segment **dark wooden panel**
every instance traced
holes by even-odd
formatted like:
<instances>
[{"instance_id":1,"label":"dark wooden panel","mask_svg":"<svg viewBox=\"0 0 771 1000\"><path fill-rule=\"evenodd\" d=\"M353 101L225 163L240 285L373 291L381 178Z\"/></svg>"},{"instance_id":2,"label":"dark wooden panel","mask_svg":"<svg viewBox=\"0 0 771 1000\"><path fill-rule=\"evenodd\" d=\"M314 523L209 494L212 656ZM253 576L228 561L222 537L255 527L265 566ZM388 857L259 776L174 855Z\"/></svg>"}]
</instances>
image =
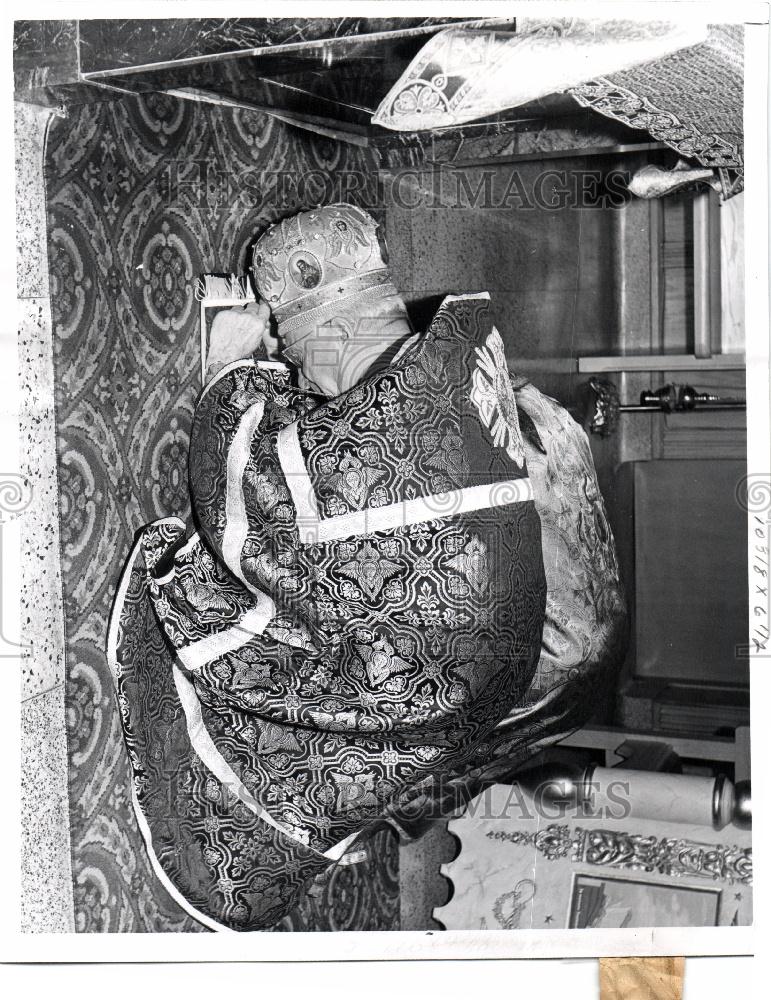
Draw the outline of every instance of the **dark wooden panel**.
<instances>
[{"instance_id":1,"label":"dark wooden panel","mask_svg":"<svg viewBox=\"0 0 771 1000\"><path fill-rule=\"evenodd\" d=\"M387 208L387 239L396 283L410 301L448 294L487 290L491 295L493 313L513 368L532 373L537 385L571 406L578 379L574 372L577 355L615 353L622 324L620 315L622 294L619 246L621 221L626 209L613 208L601 196L582 200L581 178L610 168L603 158L574 156L559 160L542 160L445 170L441 189L435 185L436 175L428 171L406 176L400 198L391 198ZM647 240L643 249L647 261Z\"/></svg>"},{"instance_id":2,"label":"dark wooden panel","mask_svg":"<svg viewBox=\"0 0 771 1000\"><path fill-rule=\"evenodd\" d=\"M736 647L747 642L748 618L747 577L747 517L737 501L735 491L747 467L743 461L700 460L637 462L634 481L636 626L636 674L670 679L734 684L746 678L746 663L737 656Z\"/></svg>"}]
</instances>

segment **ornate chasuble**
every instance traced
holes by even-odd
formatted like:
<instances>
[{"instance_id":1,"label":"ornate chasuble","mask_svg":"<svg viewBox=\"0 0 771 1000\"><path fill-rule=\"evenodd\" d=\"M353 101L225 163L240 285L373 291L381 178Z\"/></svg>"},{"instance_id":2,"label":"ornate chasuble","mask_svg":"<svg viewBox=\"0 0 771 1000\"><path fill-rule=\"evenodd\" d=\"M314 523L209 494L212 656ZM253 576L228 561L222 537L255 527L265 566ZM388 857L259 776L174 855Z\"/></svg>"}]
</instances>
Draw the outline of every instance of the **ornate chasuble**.
<instances>
[{"instance_id":1,"label":"ornate chasuble","mask_svg":"<svg viewBox=\"0 0 771 1000\"><path fill-rule=\"evenodd\" d=\"M446 298L425 336L389 365L332 401L294 391L283 366L244 362L227 367L204 389L195 413L190 456L191 495L198 531L189 534L177 518L154 523L141 533L122 580L111 623L109 647L132 770L138 818L157 872L175 899L208 926L248 930L269 927L293 906L312 881L348 859L358 836L444 774L451 783L495 744L508 712L544 698L542 636L546 595L541 525L525 458L527 449L499 335L490 324L487 295ZM546 729L522 725L534 745ZM523 429L538 438L531 418L523 411Z\"/></svg>"},{"instance_id":2,"label":"ornate chasuble","mask_svg":"<svg viewBox=\"0 0 771 1000\"><path fill-rule=\"evenodd\" d=\"M547 598L540 659L527 693L453 773L427 777L422 782L402 790L387 812L391 821L414 836L434 818L450 814L493 782L516 780L516 772L537 750L582 726L616 690L616 674L625 656L628 637L628 620L618 561L586 434L561 405L530 384L518 384L516 397L529 475L541 524L543 561L547 585Z\"/></svg>"}]
</instances>

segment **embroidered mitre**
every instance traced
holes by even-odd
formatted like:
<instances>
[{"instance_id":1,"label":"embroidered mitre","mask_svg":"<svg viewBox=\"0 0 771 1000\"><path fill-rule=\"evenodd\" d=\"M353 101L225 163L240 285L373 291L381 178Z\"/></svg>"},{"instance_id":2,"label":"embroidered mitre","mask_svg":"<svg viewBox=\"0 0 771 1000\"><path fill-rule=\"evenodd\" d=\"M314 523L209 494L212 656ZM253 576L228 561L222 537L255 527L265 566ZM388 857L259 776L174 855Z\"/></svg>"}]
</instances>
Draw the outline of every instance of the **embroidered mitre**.
<instances>
[{"instance_id":1,"label":"embroidered mitre","mask_svg":"<svg viewBox=\"0 0 771 1000\"><path fill-rule=\"evenodd\" d=\"M378 224L366 211L348 204L335 204L294 215L271 226L256 243L253 256L253 274L258 293L267 301L278 323L278 331L288 345L295 341L300 329L306 330L310 323L323 321L333 315L340 303L373 295L396 294L389 270L383 258L376 234Z\"/></svg>"}]
</instances>

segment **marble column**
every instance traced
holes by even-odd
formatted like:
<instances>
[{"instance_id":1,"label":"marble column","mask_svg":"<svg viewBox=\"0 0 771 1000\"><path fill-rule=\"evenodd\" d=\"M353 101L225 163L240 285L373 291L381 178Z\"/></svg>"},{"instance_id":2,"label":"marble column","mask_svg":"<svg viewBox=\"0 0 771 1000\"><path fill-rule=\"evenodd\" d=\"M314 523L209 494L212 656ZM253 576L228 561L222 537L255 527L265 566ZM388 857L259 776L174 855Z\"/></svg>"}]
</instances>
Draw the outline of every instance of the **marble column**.
<instances>
[{"instance_id":1,"label":"marble column","mask_svg":"<svg viewBox=\"0 0 771 1000\"><path fill-rule=\"evenodd\" d=\"M21 594L22 650L21 805L22 833L21 932L66 932L74 930L69 824L67 752L64 697L64 626L62 602L56 461L52 331L46 239L44 156L46 132L51 110L17 102L15 106L15 143L18 343L20 386L20 482L27 495L26 506L16 515L21 535Z\"/></svg>"},{"instance_id":2,"label":"marble column","mask_svg":"<svg viewBox=\"0 0 771 1000\"><path fill-rule=\"evenodd\" d=\"M721 348L724 353L744 352L746 345L744 307L745 293L744 270L745 265L744 242L744 194L741 193L720 204L720 213L721 303Z\"/></svg>"}]
</instances>

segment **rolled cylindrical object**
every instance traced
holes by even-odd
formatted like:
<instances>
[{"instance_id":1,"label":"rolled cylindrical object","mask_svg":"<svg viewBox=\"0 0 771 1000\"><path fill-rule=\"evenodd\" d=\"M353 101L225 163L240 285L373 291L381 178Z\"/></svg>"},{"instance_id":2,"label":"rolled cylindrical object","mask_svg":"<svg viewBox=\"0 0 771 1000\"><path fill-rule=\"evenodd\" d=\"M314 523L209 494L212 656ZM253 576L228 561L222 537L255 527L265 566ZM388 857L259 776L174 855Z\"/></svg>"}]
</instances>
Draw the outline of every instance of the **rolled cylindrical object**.
<instances>
[{"instance_id":1,"label":"rolled cylindrical object","mask_svg":"<svg viewBox=\"0 0 771 1000\"><path fill-rule=\"evenodd\" d=\"M624 818L630 816L667 822L700 825L721 829L733 820L735 803L734 785L724 776L712 777L597 767L585 773L585 800L589 805L593 814L609 818Z\"/></svg>"}]
</instances>

